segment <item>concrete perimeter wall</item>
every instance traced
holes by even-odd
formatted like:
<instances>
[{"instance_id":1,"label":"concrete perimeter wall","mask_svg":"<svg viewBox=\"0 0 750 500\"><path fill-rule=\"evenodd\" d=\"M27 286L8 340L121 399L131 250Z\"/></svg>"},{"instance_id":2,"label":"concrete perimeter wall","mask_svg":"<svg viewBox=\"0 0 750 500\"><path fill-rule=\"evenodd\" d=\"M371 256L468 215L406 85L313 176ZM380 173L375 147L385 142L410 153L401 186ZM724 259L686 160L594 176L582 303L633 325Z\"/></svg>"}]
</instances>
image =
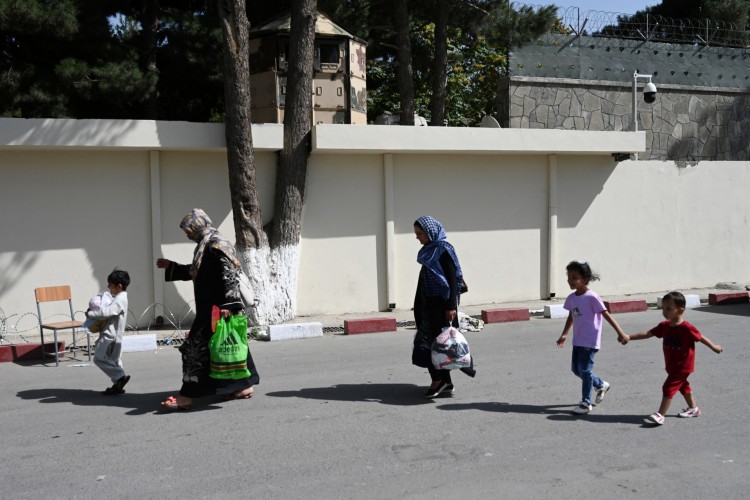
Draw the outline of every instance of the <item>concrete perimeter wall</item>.
<instances>
[{"instance_id":1,"label":"concrete perimeter wall","mask_svg":"<svg viewBox=\"0 0 750 500\"><path fill-rule=\"evenodd\" d=\"M466 304L487 304L567 294L564 265L571 259L587 259L603 278L593 286L601 295L709 286L721 281L750 281L749 246L750 162L705 162L685 167L667 161L614 162L611 152L644 152L645 133L544 130L321 125L314 128L303 220L297 315L377 311L390 307L410 309L419 268L415 260L419 245L413 233L413 220L425 213L440 219L457 251L471 290L462 298ZM0 250L0 308L5 317L35 312L34 287L70 283L76 310L85 310L88 298L105 288L107 274L116 266L131 273L129 324L143 325L162 312L156 302L178 317L191 309L192 291L190 283L165 284L154 264L158 256L189 263L194 246L178 228L182 216L194 207L203 207L223 233L234 238L222 125L164 122L0 119L0 204L4 218ZM281 125L257 125L253 129L261 205L266 222L272 213L276 154L284 142Z\"/></svg>"}]
</instances>

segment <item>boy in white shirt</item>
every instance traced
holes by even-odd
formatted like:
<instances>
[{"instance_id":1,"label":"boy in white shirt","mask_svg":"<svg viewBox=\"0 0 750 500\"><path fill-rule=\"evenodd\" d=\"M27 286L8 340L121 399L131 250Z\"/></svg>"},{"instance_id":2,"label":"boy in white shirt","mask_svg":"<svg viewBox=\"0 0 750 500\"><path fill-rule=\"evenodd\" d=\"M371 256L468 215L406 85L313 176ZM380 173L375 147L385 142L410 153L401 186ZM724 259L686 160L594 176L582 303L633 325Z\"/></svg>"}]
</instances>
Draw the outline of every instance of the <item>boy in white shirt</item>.
<instances>
[{"instance_id":1,"label":"boy in white shirt","mask_svg":"<svg viewBox=\"0 0 750 500\"><path fill-rule=\"evenodd\" d=\"M101 329L95 345L94 363L112 380L113 384L102 393L108 395L124 394L124 387L131 377L125 373L121 362L122 340L126 324L128 309L128 298L126 290L130 283L129 275L126 271L114 269L107 278L107 289L114 299L110 304L97 310L87 309L86 314L87 318L94 320L106 320L105 324Z\"/></svg>"}]
</instances>

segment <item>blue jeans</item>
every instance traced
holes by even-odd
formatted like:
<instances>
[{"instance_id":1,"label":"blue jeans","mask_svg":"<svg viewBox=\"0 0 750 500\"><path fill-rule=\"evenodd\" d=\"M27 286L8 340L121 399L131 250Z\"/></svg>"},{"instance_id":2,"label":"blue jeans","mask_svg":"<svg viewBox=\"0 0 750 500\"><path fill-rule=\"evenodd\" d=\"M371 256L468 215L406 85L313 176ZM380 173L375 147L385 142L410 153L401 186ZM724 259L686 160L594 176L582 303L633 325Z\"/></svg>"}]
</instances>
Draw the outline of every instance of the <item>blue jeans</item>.
<instances>
[{"instance_id":1,"label":"blue jeans","mask_svg":"<svg viewBox=\"0 0 750 500\"><path fill-rule=\"evenodd\" d=\"M573 346L571 368L572 372L582 380L582 401L584 404L591 405L591 396L592 388L601 388L603 385L603 381L593 373L594 358L599 349L577 346Z\"/></svg>"}]
</instances>

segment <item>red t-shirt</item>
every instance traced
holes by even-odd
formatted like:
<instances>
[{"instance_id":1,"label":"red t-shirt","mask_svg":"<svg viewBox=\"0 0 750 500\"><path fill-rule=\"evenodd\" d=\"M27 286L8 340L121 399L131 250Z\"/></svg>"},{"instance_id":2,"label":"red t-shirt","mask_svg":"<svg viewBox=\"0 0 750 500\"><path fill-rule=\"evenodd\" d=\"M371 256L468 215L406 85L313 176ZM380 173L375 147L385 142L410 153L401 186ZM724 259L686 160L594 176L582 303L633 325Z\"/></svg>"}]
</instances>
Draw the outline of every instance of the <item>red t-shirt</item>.
<instances>
[{"instance_id":1,"label":"red t-shirt","mask_svg":"<svg viewBox=\"0 0 750 500\"><path fill-rule=\"evenodd\" d=\"M671 326L668 321L664 321L650 331L656 338L663 338L663 350L665 358L666 370L669 373L692 373L694 370L695 352L695 343L702 339L701 333L691 324L685 321L678 325Z\"/></svg>"}]
</instances>

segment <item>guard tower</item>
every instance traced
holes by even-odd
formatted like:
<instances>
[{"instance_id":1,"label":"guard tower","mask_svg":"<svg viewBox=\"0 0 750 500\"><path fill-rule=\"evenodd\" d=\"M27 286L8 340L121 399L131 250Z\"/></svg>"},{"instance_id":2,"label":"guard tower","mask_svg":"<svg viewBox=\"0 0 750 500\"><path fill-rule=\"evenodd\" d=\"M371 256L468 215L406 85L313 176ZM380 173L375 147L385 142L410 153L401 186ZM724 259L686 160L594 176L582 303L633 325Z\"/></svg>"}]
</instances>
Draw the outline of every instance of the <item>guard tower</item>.
<instances>
[{"instance_id":1,"label":"guard tower","mask_svg":"<svg viewBox=\"0 0 750 500\"><path fill-rule=\"evenodd\" d=\"M318 13L315 28L314 70L312 95L313 99L312 124L366 124L366 43L343 30L322 13ZM285 101L291 15L286 14L250 31L249 53L251 94L251 115L253 123L283 123Z\"/></svg>"}]
</instances>

